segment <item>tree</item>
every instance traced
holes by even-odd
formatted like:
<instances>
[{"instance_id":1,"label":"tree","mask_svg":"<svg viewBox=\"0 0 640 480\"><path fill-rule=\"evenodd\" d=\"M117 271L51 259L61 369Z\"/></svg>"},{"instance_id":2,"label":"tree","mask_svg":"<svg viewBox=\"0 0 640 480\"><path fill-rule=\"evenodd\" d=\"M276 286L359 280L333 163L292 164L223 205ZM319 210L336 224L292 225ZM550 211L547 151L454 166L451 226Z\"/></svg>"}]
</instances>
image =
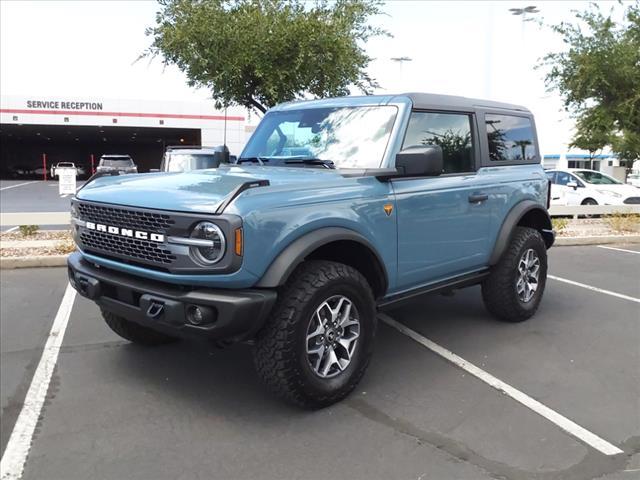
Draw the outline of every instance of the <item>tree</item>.
<instances>
[{"instance_id":1,"label":"tree","mask_svg":"<svg viewBox=\"0 0 640 480\"><path fill-rule=\"evenodd\" d=\"M189 85L210 89L218 107L236 104L262 111L280 102L302 98L307 95L318 97L347 95L352 85L367 94L378 85L365 71L371 60L362 46L372 36L387 35L384 31L368 24L369 17L380 13L380 2L376 0L317 0L313 4L300 0L160 0L160 10L156 16L156 25L146 31L154 40L144 55L161 56L166 64L174 64L187 74Z\"/></svg>"},{"instance_id":2,"label":"tree","mask_svg":"<svg viewBox=\"0 0 640 480\"><path fill-rule=\"evenodd\" d=\"M542 66L548 68L545 79L548 89L558 91L562 97L565 109L576 118L576 131L571 145L594 152L607 145L621 158L631 160L640 158L640 2L636 1L625 9L623 22L615 23L611 13L604 15L597 4L592 4L588 10L576 14L577 24L562 23L551 28L561 36L568 49L562 52L550 53L543 58Z\"/></svg>"}]
</instances>

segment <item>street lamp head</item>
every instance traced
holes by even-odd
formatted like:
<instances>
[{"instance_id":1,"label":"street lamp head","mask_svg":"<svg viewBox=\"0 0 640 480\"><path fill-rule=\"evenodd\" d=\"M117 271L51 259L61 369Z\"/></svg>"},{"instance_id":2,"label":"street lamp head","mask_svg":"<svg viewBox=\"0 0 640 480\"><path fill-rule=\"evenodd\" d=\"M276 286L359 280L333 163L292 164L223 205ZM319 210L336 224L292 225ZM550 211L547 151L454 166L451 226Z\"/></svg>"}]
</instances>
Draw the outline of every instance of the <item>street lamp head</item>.
<instances>
[{"instance_id":1,"label":"street lamp head","mask_svg":"<svg viewBox=\"0 0 640 480\"><path fill-rule=\"evenodd\" d=\"M508 10L513 13L511 14L513 15L524 15L532 13L539 13L540 10L538 10L537 6L528 6L524 8L512 8Z\"/></svg>"},{"instance_id":2,"label":"street lamp head","mask_svg":"<svg viewBox=\"0 0 640 480\"><path fill-rule=\"evenodd\" d=\"M413 60L409 57L403 56L401 57L393 57L389 59L396 62L408 62Z\"/></svg>"}]
</instances>

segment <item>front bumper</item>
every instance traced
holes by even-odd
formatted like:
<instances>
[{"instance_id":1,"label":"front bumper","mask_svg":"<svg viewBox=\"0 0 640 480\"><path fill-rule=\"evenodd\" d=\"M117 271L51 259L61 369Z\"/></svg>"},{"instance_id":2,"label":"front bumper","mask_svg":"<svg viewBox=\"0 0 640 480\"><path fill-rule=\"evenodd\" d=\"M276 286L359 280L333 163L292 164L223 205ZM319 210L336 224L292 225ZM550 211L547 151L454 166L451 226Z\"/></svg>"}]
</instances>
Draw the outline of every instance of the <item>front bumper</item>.
<instances>
[{"instance_id":1,"label":"front bumper","mask_svg":"<svg viewBox=\"0 0 640 480\"><path fill-rule=\"evenodd\" d=\"M78 251L68 257L68 272L71 285L83 296L92 300L104 309L133 322L176 337L195 337L216 340L241 341L252 338L263 325L277 298L276 292L272 290L258 289L225 290L221 289L190 288L135 277L97 266L85 260ZM187 311L192 311L196 305L204 313L202 322L196 325L189 321Z\"/></svg>"}]
</instances>

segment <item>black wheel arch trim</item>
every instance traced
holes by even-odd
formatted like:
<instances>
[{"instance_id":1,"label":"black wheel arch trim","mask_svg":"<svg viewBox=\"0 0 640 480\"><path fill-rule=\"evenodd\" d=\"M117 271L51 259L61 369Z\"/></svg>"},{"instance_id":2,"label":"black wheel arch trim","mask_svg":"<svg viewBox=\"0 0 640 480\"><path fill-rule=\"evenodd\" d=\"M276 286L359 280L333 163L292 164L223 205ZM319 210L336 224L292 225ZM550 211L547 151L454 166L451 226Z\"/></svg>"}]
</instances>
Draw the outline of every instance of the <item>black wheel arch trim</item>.
<instances>
[{"instance_id":1,"label":"black wheel arch trim","mask_svg":"<svg viewBox=\"0 0 640 480\"><path fill-rule=\"evenodd\" d=\"M359 243L373 254L377 260L383 275L382 283L384 293L388 287L388 273L380 255L374 246L362 235L352 230L341 227L324 227L305 234L292 242L275 258L255 286L259 288L274 288L283 285L298 265L304 261L307 256L322 246L335 241L348 240Z\"/></svg>"},{"instance_id":2,"label":"black wheel arch trim","mask_svg":"<svg viewBox=\"0 0 640 480\"><path fill-rule=\"evenodd\" d=\"M537 210L544 214L546 221L546 225L541 229L541 233L544 239L546 247L550 248L554 242L555 236L552 228L551 219L548 212L542 205L531 200L523 200L515 205L508 213L500 229L489 262L490 265L496 265L509 244L516 226L525 215L531 211Z\"/></svg>"}]
</instances>

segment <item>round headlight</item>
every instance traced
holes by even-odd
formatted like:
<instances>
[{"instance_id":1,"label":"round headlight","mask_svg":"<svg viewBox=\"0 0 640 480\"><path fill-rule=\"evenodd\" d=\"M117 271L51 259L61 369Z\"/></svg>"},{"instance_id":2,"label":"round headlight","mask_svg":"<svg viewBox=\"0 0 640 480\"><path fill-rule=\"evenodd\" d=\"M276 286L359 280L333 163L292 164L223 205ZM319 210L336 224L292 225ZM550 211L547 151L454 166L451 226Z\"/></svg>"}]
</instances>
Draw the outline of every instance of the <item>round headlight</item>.
<instances>
[{"instance_id":1,"label":"round headlight","mask_svg":"<svg viewBox=\"0 0 640 480\"><path fill-rule=\"evenodd\" d=\"M199 245L193 245L190 249L192 257L197 261L205 265L210 265L219 261L223 256L225 252L225 248L226 244L224 234L218 226L211 222L204 221L197 224L192 231L190 238L198 240Z\"/></svg>"}]
</instances>

